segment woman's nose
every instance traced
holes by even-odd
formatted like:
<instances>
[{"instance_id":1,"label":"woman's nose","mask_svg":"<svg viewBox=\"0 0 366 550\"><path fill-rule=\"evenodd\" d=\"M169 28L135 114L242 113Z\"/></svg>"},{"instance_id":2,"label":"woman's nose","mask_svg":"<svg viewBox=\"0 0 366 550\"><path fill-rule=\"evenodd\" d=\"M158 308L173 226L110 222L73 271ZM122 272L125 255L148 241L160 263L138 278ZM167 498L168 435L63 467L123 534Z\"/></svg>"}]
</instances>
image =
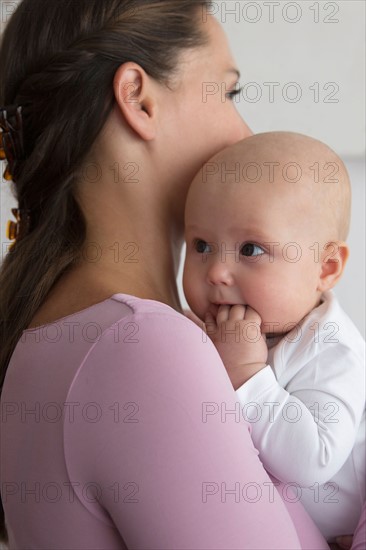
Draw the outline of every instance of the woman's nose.
<instances>
[{"instance_id":1,"label":"woman's nose","mask_svg":"<svg viewBox=\"0 0 366 550\"><path fill-rule=\"evenodd\" d=\"M244 139L246 138L254 135L251 129L242 118L242 139Z\"/></svg>"},{"instance_id":2,"label":"woman's nose","mask_svg":"<svg viewBox=\"0 0 366 550\"><path fill-rule=\"evenodd\" d=\"M221 285L232 286L234 283L234 278L232 272L229 267L227 263L220 260L213 263L208 270L207 275L207 280L208 284L213 285Z\"/></svg>"}]
</instances>

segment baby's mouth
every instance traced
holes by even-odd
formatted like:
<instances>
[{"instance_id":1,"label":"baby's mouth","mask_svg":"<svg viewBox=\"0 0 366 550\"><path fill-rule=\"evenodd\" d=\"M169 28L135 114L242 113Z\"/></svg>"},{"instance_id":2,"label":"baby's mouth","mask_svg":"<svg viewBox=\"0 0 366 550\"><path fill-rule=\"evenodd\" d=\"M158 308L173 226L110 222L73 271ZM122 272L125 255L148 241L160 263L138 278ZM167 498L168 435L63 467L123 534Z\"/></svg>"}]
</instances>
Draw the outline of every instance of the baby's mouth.
<instances>
[{"instance_id":1,"label":"baby's mouth","mask_svg":"<svg viewBox=\"0 0 366 550\"><path fill-rule=\"evenodd\" d=\"M222 303L224 302L217 303L211 302L209 307L207 311L213 315L216 318L220 305L226 305L232 307L230 306L237 305L243 305L245 304L229 303Z\"/></svg>"}]
</instances>

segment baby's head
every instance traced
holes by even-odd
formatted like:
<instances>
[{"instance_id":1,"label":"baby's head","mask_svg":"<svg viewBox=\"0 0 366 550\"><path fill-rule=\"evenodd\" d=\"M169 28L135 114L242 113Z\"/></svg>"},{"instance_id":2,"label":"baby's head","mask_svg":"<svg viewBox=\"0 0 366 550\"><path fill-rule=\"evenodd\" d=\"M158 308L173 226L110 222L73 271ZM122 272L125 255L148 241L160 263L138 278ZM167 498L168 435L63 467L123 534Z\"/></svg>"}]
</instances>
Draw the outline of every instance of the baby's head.
<instances>
[{"instance_id":1,"label":"baby's head","mask_svg":"<svg viewBox=\"0 0 366 550\"><path fill-rule=\"evenodd\" d=\"M183 279L185 295L192 310L203 320L206 312L217 313L218 304L238 304L249 305L261 315L263 332L282 334L287 332L321 302L321 293L333 287L341 276L348 257L348 248L345 242L348 234L350 215L350 185L347 171L343 163L331 149L321 142L303 135L286 132L272 132L252 136L226 149L215 156L202 168L193 181L187 197L185 220L185 235L187 248Z\"/></svg>"}]
</instances>

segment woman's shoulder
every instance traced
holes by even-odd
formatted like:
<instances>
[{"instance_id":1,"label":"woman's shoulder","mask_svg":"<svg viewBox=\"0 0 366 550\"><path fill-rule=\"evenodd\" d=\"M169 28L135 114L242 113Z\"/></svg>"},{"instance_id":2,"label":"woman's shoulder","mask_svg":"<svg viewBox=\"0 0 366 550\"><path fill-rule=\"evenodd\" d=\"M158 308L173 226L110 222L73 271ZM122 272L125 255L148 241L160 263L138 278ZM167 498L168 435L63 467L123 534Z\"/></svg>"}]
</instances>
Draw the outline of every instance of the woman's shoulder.
<instances>
[{"instance_id":1,"label":"woman's shoulder","mask_svg":"<svg viewBox=\"0 0 366 550\"><path fill-rule=\"evenodd\" d=\"M199 352L206 353L211 346L215 353L215 348L205 332L183 314L177 311L172 307L162 302L156 300L143 298L123 293L116 293L106 300L84 312L88 318L91 318L91 310L96 312L95 320L99 316L102 320L104 329L101 333L101 341L99 347L99 353L106 353L111 357L115 355L120 356L126 354L126 347L133 350L133 357L137 359L141 356L151 357L154 353L160 355L160 361L163 353L166 357L169 350L173 350L177 362L178 360L177 353L183 359Z\"/></svg>"},{"instance_id":2,"label":"woman's shoulder","mask_svg":"<svg viewBox=\"0 0 366 550\"><path fill-rule=\"evenodd\" d=\"M138 372L146 378L148 373L163 377L173 368L187 370L187 365L192 369L194 364L201 363L200 368L216 362L219 369L225 373L218 355L212 343L197 325L180 313L165 303L121 293L117 293L100 302L48 324L23 331L22 335L13 353L8 371L7 382L8 388L16 388L20 380L42 380L42 387L47 386L49 393L54 389L54 401L65 399L66 394L60 395L60 391L68 393L72 388L88 392L92 383L100 392L103 387L109 395L114 385L125 384L132 371Z\"/></svg>"},{"instance_id":3,"label":"woman's shoulder","mask_svg":"<svg viewBox=\"0 0 366 550\"><path fill-rule=\"evenodd\" d=\"M115 293L99 302L62 316L48 312L48 316L43 316L46 322L42 323L33 322L30 327L22 332L22 341L32 341L36 335L35 341L39 344L42 340L46 343L56 343L52 335L57 334L57 341L61 341L63 335L70 335L72 331L72 341L88 339L87 334L95 334L98 340L102 339L108 341L108 334L117 334L128 331L132 332L134 326L137 332L143 330L145 335L153 331L156 338L161 330L166 335L169 330L172 336L179 333L175 327L184 325L200 334L202 332L197 325L172 307L156 300L143 298L123 293ZM117 343L128 342L128 339L122 339L118 336Z\"/></svg>"}]
</instances>

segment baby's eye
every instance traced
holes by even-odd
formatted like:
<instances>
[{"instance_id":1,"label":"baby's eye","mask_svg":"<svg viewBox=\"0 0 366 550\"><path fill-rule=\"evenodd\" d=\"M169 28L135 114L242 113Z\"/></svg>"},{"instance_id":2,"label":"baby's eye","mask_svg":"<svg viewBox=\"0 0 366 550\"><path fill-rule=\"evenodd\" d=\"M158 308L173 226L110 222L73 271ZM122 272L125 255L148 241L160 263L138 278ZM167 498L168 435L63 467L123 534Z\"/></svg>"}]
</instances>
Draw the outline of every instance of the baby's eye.
<instances>
[{"instance_id":1,"label":"baby's eye","mask_svg":"<svg viewBox=\"0 0 366 550\"><path fill-rule=\"evenodd\" d=\"M265 252L260 246L256 245L253 243L247 243L242 246L241 251L240 251L243 256L252 257L263 255Z\"/></svg>"},{"instance_id":2,"label":"baby's eye","mask_svg":"<svg viewBox=\"0 0 366 550\"><path fill-rule=\"evenodd\" d=\"M194 243L194 248L197 252L201 254L210 252L209 247L209 245L204 241L200 239L196 239Z\"/></svg>"}]
</instances>

